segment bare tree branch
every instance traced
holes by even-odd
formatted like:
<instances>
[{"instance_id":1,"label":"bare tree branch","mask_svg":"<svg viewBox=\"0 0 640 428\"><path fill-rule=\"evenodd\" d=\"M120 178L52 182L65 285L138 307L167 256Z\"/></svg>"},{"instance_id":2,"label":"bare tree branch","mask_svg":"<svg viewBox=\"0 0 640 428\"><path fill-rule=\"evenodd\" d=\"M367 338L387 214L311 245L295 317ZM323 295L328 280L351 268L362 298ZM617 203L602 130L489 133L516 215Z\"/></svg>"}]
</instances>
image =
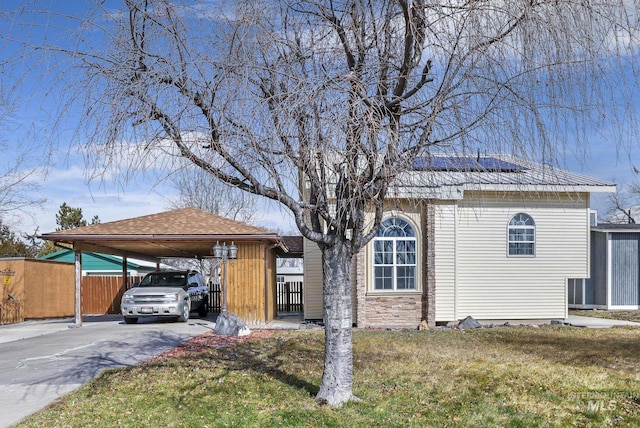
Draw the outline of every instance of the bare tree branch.
<instances>
[{"instance_id":1,"label":"bare tree branch","mask_svg":"<svg viewBox=\"0 0 640 428\"><path fill-rule=\"evenodd\" d=\"M326 343L325 373L317 400L338 406L351 398L351 270L354 256L376 235L389 204L388 196L403 177L413 172L415 158L437 153L509 152L547 163L557 162L563 144L577 136L568 130L590 130L627 118L630 99L621 113L616 97L637 94L638 0L497 0L493 1L357 0L300 0L244 1L195 7L166 0L126 0L124 13L111 13L81 21L105 37L100 47L86 44L75 50L65 46L38 46L52 55L66 54L75 66L64 71L85 76L73 96L86 100L83 124L89 129L88 146L101 156L87 156L91 166L103 171L116 162L124 141L141 157L129 165L151 165L174 173L178 158L231 188L268 198L289 208L302 235L317 243L323 255ZM629 82L612 80L615 73L629 78Z\"/></svg>"}]
</instances>

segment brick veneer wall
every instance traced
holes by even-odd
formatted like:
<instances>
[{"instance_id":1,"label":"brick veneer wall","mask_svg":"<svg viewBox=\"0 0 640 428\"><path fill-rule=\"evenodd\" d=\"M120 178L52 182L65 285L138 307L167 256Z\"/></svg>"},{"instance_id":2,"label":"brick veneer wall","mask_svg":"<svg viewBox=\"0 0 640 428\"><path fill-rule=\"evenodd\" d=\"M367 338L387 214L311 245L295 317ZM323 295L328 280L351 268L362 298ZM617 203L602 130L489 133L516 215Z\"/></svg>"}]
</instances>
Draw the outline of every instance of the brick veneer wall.
<instances>
[{"instance_id":1,"label":"brick veneer wall","mask_svg":"<svg viewBox=\"0 0 640 428\"><path fill-rule=\"evenodd\" d=\"M366 327L413 328L417 328L421 321L422 307L422 294L415 294L413 295L371 296L366 296L365 310L366 314Z\"/></svg>"}]
</instances>

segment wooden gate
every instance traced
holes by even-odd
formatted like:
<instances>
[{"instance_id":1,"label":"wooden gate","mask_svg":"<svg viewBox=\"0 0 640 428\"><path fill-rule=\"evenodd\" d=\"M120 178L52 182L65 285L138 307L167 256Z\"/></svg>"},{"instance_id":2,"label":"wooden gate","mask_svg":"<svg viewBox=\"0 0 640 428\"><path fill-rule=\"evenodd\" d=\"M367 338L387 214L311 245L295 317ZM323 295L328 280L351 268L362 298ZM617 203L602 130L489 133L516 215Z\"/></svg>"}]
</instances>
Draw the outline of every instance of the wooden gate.
<instances>
[{"instance_id":1,"label":"wooden gate","mask_svg":"<svg viewBox=\"0 0 640 428\"><path fill-rule=\"evenodd\" d=\"M210 312L219 313L221 310L221 288L220 284L210 283L209 286L209 299L208 306Z\"/></svg>"},{"instance_id":2,"label":"wooden gate","mask_svg":"<svg viewBox=\"0 0 640 428\"><path fill-rule=\"evenodd\" d=\"M277 283L277 308L278 312L303 312L303 282L299 281L297 282L281 282Z\"/></svg>"},{"instance_id":3,"label":"wooden gate","mask_svg":"<svg viewBox=\"0 0 640 428\"><path fill-rule=\"evenodd\" d=\"M87 315L120 314L120 305L122 296L126 290L123 284L122 276L84 276L82 279L81 296L82 306L82 314ZM128 278L129 284L139 282L144 276L132 276Z\"/></svg>"},{"instance_id":4,"label":"wooden gate","mask_svg":"<svg viewBox=\"0 0 640 428\"><path fill-rule=\"evenodd\" d=\"M0 302L0 325L17 323L24 321L22 313L22 305L13 295L9 293L7 298Z\"/></svg>"}]
</instances>

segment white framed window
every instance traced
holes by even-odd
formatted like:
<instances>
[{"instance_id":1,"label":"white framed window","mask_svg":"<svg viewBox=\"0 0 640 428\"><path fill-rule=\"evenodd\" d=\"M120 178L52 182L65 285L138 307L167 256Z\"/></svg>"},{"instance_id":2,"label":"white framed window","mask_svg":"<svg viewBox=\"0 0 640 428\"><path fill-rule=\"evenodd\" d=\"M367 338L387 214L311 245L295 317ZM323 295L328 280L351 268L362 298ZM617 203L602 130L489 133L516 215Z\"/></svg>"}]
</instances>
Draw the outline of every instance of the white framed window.
<instances>
[{"instance_id":1,"label":"white framed window","mask_svg":"<svg viewBox=\"0 0 640 428\"><path fill-rule=\"evenodd\" d=\"M518 213L510 219L508 227L508 256L535 256L535 246L536 228L535 223L532 217L524 213Z\"/></svg>"},{"instance_id":2,"label":"white framed window","mask_svg":"<svg viewBox=\"0 0 640 428\"><path fill-rule=\"evenodd\" d=\"M377 235L373 241L374 291L388 290L393 291L416 290L416 270L417 253L416 248L417 242L415 230L408 222L400 218L393 217L383 221Z\"/></svg>"}]
</instances>

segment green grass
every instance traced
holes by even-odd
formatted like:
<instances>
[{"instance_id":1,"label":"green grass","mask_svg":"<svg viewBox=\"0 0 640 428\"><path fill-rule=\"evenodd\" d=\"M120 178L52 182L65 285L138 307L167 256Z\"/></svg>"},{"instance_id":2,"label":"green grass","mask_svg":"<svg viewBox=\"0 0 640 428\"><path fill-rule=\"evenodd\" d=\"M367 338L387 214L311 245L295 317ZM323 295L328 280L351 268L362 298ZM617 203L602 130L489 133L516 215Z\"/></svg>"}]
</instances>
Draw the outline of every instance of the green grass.
<instances>
[{"instance_id":1,"label":"green grass","mask_svg":"<svg viewBox=\"0 0 640 428\"><path fill-rule=\"evenodd\" d=\"M629 321L636 322L640 322L640 310L620 311L589 310L569 310L569 314L573 315L586 316L609 319Z\"/></svg>"},{"instance_id":2,"label":"green grass","mask_svg":"<svg viewBox=\"0 0 640 428\"><path fill-rule=\"evenodd\" d=\"M318 331L285 332L266 339L232 347L207 351L136 367L105 372L95 380L24 421L20 426L39 427L128 427L161 426L212 427L216 426L375 427L413 426L454 427L640 426L640 329L625 328L603 329L584 329L564 327L525 328L513 327L469 331L443 330L396 332L354 331L354 393L364 401L350 403L339 409L318 406L314 400L322 373L323 333Z\"/></svg>"}]
</instances>

